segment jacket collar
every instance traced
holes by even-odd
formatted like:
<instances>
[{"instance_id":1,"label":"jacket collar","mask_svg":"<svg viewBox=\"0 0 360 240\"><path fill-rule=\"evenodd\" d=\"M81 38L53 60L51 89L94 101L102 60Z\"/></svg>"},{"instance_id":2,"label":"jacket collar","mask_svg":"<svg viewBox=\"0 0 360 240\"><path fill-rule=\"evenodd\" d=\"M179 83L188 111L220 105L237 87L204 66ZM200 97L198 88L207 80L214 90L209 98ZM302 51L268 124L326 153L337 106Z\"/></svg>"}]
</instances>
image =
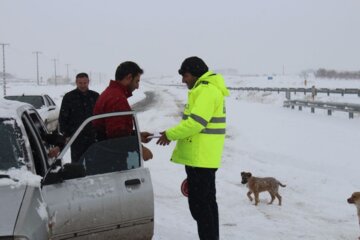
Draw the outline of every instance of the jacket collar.
<instances>
[{"instance_id":1,"label":"jacket collar","mask_svg":"<svg viewBox=\"0 0 360 240\"><path fill-rule=\"evenodd\" d=\"M127 87L122 85L122 84L119 83L121 82L114 80L110 80L110 82L109 86L112 87L119 89L124 93L124 95L128 98L132 96L132 94L130 91L129 92Z\"/></svg>"}]
</instances>

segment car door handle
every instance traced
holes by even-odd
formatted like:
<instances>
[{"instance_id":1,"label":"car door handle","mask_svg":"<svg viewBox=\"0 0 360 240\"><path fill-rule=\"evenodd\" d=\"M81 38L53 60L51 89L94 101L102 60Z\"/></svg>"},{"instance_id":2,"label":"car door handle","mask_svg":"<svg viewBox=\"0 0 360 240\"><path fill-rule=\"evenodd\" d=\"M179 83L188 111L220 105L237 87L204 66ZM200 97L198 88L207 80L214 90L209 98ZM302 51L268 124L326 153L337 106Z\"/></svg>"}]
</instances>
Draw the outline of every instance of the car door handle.
<instances>
[{"instance_id":1,"label":"car door handle","mask_svg":"<svg viewBox=\"0 0 360 240\"><path fill-rule=\"evenodd\" d=\"M139 185L141 183L140 179L129 179L131 180L126 180L125 182L125 186Z\"/></svg>"}]
</instances>

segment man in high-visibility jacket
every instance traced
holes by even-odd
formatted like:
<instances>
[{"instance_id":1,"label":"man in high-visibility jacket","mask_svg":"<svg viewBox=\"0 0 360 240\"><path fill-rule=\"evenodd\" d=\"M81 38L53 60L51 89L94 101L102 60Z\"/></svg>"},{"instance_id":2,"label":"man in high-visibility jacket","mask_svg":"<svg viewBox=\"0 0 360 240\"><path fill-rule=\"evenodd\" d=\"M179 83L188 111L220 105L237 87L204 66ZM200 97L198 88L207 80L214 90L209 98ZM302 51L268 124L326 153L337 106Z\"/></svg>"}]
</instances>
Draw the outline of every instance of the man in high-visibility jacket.
<instances>
[{"instance_id":1,"label":"man in high-visibility jacket","mask_svg":"<svg viewBox=\"0 0 360 240\"><path fill-rule=\"evenodd\" d=\"M177 140L177 144L173 152L171 159L172 162L185 165L185 169L187 174L188 192L188 199L190 211L197 224L199 237L206 240L219 239L219 232L218 209L216 198L215 176L217 170L220 166L225 137L226 120L225 103L225 96L229 96L229 92L225 85L223 77L208 70L207 66L203 60L197 57L189 57L183 61L179 73L182 77L182 82L186 84L189 90L188 95L188 100L183 113L183 117L179 124L163 132L156 144L167 145L172 141Z\"/></svg>"}]
</instances>

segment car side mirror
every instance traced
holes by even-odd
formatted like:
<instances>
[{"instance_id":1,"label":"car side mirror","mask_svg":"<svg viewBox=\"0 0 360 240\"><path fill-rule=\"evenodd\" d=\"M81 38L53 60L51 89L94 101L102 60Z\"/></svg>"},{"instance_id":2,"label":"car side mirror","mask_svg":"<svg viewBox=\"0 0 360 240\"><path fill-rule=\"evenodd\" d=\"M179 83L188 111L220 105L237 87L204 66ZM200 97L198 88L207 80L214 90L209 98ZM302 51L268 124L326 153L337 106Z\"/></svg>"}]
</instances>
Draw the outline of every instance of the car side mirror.
<instances>
[{"instance_id":1,"label":"car side mirror","mask_svg":"<svg viewBox=\"0 0 360 240\"><path fill-rule=\"evenodd\" d=\"M50 167L44 177L41 181L41 187L44 185L48 185L62 182L63 180L61 174L61 159L56 159L55 161Z\"/></svg>"},{"instance_id":2,"label":"car side mirror","mask_svg":"<svg viewBox=\"0 0 360 240\"><path fill-rule=\"evenodd\" d=\"M78 178L86 176L86 173L85 168L83 164L75 163L66 163L68 164L64 164L64 166L56 171L56 167L49 171L45 176L41 183L41 186L55 184L63 182L65 180ZM59 159L51 166L59 166L55 164Z\"/></svg>"},{"instance_id":3,"label":"car side mirror","mask_svg":"<svg viewBox=\"0 0 360 240\"><path fill-rule=\"evenodd\" d=\"M64 180L78 178L87 176L86 175L86 173L84 165L79 163L66 163L68 164L64 164L64 165L61 172L62 177Z\"/></svg>"}]
</instances>

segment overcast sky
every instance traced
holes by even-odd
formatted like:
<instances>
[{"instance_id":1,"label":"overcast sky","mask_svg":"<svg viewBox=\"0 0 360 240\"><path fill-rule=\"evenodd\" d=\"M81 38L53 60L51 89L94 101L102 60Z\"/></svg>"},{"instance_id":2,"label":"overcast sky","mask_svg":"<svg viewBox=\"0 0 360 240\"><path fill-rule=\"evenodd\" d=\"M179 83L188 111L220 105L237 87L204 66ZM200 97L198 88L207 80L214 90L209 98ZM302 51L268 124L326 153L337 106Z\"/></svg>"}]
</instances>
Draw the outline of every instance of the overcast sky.
<instances>
[{"instance_id":1,"label":"overcast sky","mask_svg":"<svg viewBox=\"0 0 360 240\"><path fill-rule=\"evenodd\" d=\"M137 62L145 71L145 76L174 75L184 58L195 55L202 57L211 69L233 68L242 74L267 73L282 73L284 65L285 73L297 73L305 69L329 68L339 70L360 70L360 0L224 0L220 1L206 0L153 0L149 1L93 0L0 0L0 43L10 43L5 49L7 71L20 77L36 78L36 58L32 51L42 51L39 56L40 74L45 79L54 73L54 63L51 59L57 58L57 75L66 75L66 64L70 64L69 71L71 76L80 71L91 72L93 78L99 78L99 73L107 80L113 77L117 65L123 61L130 60Z\"/></svg>"}]
</instances>

